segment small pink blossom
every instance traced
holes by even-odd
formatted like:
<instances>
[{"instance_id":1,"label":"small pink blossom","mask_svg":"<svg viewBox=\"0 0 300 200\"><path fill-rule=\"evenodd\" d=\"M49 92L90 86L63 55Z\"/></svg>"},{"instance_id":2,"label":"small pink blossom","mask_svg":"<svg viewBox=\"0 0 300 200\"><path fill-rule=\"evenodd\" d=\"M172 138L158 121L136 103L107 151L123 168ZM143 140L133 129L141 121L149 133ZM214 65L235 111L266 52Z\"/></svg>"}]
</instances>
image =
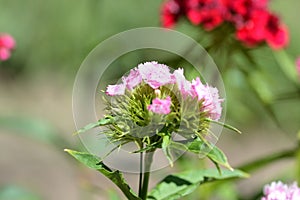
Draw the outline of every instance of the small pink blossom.
<instances>
[{"instance_id":1,"label":"small pink blossom","mask_svg":"<svg viewBox=\"0 0 300 200\"><path fill-rule=\"evenodd\" d=\"M10 55L11 55L10 51L6 48L1 48L0 46L0 60L4 61L8 59L9 59Z\"/></svg>"},{"instance_id":2,"label":"small pink blossom","mask_svg":"<svg viewBox=\"0 0 300 200\"><path fill-rule=\"evenodd\" d=\"M175 70L173 74L174 79L178 86L178 88L180 91L183 97L190 96L194 96L194 91L192 89L192 85L190 81L186 80L185 76L184 75L184 70L180 68L176 70Z\"/></svg>"},{"instance_id":3,"label":"small pink blossom","mask_svg":"<svg viewBox=\"0 0 300 200\"><path fill-rule=\"evenodd\" d=\"M299 200L300 198L300 187L299 189L296 182L289 186L290 185L285 184L280 181L276 182L272 182L272 183L265 186L263 190L264 194L264 198L263 196L261 200Z\"/></svg>"},{"instance_id":4,"label":"small pink blossom","mask_svg":"<svg viewBox=\"0 0 300 200\"><path fill-rule=\"evenodd\" d=\"M167 99L164 99L156 98L152 100L152 104L148 105L147 109L152 112L158 114L168 114L172 111L170 109L171 103L171 99L169 95L168 97L165 98Z\"/></svg>"},{"instance_id":5,"label":"small pink blossom","mask_svg":"<svg viewBox=\"0 0 300 200\"><path fill-rule=\"evenodd\" d=\"M14 48L15 46L15 39L14 41L13 37L8 34L0 34L0 48L2 47L7 49L10 50Z\"/></svg>"},{"instance_id":6,"label":"small pink blossom","mask_svg":"<svg viewBox=\"0 0 300 200\"><path fill-rule=\"evenodd\" d=\"M300 78L300 56L296 61L296 68L299 76Z\"/></svg>"},{"instance_id":7,"label":"small pink blossom","mask_svg":"<svg viewBox=\"0 0 300 200\"><path fill-rule=\"evenodd\" d=\"M135 69L131 69L133 70L130 70L130 72L128 76L123 78L123 83L127 85L125 86L130 90L131 90L135 87L142 82L142 77L139 72L139 71Z\"/></svg>"},{"instance_id":8,"label":"small pink blossom","mask_svg":"<svg viewBox=\"0 0 300 200\"><path fill-rule=\"evenodd\" d=\"M106 94L110 96L120 95L124 95L125 93L126 86L123 82L122 84L112 85L108 85L107 87Z\"/></svg>"},{"instance_id":9,"label":"small pink blossom","mask_svg":"<svg viewBox=\"0 0 300 200\"><path fill-rule=\"evenodd\" d=\"M172 82L173 80L170 72L168 66L161 64L158 63L154 61L150 62L148 62L138 65L138 70L141 75L144 82L154 89L156 89L162 86Z\"/></svg>"},{"instance_id":10,"label":"small pink blossom","mask_svg":"<svg viewBox=\"0 0 300 200\"><path fill-rule=\"evenodd\" d=\"M198 76L195 81L194 79L192 82L192 87L196 96L198 99L198 101L202 101L202 111L207 112L209 117L214 120L219 120L221 116L222 108L221 103L223 100L219 98L219 94L217 88L211 87L208 85L203 85Z\"/></svg>"}]
</instances>

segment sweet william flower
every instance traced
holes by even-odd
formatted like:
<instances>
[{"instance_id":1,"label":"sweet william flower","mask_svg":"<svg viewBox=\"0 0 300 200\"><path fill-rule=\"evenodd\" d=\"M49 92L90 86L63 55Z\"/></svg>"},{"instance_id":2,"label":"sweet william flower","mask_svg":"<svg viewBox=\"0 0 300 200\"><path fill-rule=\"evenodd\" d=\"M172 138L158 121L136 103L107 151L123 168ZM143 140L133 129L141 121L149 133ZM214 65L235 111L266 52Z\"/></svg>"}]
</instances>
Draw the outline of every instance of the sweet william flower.
<instances>
[{"instance_id":1,"label":"sweet william flower","mask_svg":"<svg viewBox=\"0 0 300 200\"><path fill-rule=\"evenodd\" d=\"M154 62L148 62L138 65L138 70L141 75L142 79L151 87L154 89L156 89L160 87L169 83L172 83L173 80L169 69L167 65L161 64L158 63L153 61Z\"/></svg>"},{"instance_id":2,"label":"sweet william flower","mask_svg":"<svg viewBox=\"0 0 300 200\"><path fill-rule=\"evenodd\" d=\"M218 90L215 88L208 85L206 85L202 84L202 83L198 77L194 80L192 82L192 86L195 94L198 99L198 101L202 101L202 106L201 110L208 113L209 118L210 118L214 120L219 120L221 116L222 108L221 103L223 100L219 98Z\"/></svg>"},{"instance_id":3,"label":"sweet william flower","mask_svg":"<svg viewBox=\"0 0 300 200\"><path fill-rule=\"evenodd\" d=\"M123 78L123 82L125 83L127 88L130 90L131 90L135 87L142 82L142 77L137 69L134 69L130 70L130 72L128 76Z\"/></svg>"},{"instance_id":4,"label":"sweet william flower","mask_svg":"<svg viewBox=\"0 0 300 200\"><path fill-rule=\"evenodd\" d=\"M170 107L171 105L171 97L169 96L167 97L165 98L167 99L163 99L157 98L153 99L152 104L151 104L146 108L150 111L157 114L169 114L171 111Z\"/></svg>"},{"instance_id":5,"label":"sweet william flower","mask_svg":"<svg viewBox=\"0 0 300 200\"><path fill-rule=\"evenodd\" d=\"M279 49L285 47L289 41L289 35L287 27L284 25L276 15L269 11L268 6L268 0L168 0L163 4L162 21L162 26L169 28L174 26L181 16L185 16L194 26L202 26L206 31L210 31L227 22L232 25L233 29L227 29L229 35L234 32L237 40L249 47L253 47L264 42L269 45L273 49Z\"/></svg>"},{"instance_id":6,"label":"sweet william flower","mask_svg":"<svg viewBox=\"0 0 300 200\"><path fill-rule=\"evenodd\" d=\"M187 17L191 22L192 24L197 25L202 24L205 29L209 31L213 29L219 25L223 22L223 13L222 9L223 9L222 5L219 0L190 0L188 1L187 2Z\"/></svg>"},{"instance_id":7,"label":"sweet william flower","mask_svg":"<svg viewBox=\"0 0 300 200\"><path fill-rule=\"evenodd\" d=\"M281 24L280 20L279 19L276 15L272 14L271 13L268 17L268 20L266 24L266 34L265 32L266 41L272 49L279 49L288 44L289 40L288 35L288 31L285 25Z\"/></svg>"},{"instance_id":8,"label":"sweet william flower","mask_svg":"<svg viewBox=\"0 0 300 200\"><path fill-rule=\"evenodd\" d=\"M15 46L15 41L12 36L11 36L8 34L0 33L0 60L4 61L9 59L11 55L11 51Z\"/></svg>"},{"instance_id":9,"label":"sweet william flower","mask_svg":"<svg viewBox=\"0 0 300 200\"><path fill-rule=\"evenodd\" d=\"M178 87L179 91L180 89L181 94L184 98L188 96L195 96L194 91L192 88L192 85L190 81L186 80L185 76L184 75L184 70L180 68L173 72L173 78L176 83L177 83Z\"/></svg>"},{"instance_id":10,"label":"sweet william flower","mask_svg":"<svg viewBox=\"0 0 300 200\"><path fill-rule=\"evenodd\" d=\"M296 182L291 185L289 185L285 184L280 181L276 182L273 182L270 184L265 185L263 190L264 196L260 199L263 200L299 200L300 198L300 188L298 187Z\"/></svg>"},{"instance_id":11,"label":"sweet william flower","mask_svg":"<svg viewBox=\"0 0 300 200\"><path fill-rule=\"evenodd\" d=\"M123 95L124 95L126 87L127 86L123 83L115 85L108 85L107 87L106 94L110 96Z\"/></svg>"},{"instance_id":12,"label":"sweet william flower","mask_svg":"<svg viewBox=\"0 0 300 200\"><path fill-rule=\"evenodd\" d=\"M144 143L144 145L150 147L155 144L155 146L162 146L163 138L169 137L172 138L172 134L176 133L187 139L198 139L205 142L208 135L213 133L209 131L211 120L219 120L222 109L221 104L222 100L219 97L218 90L206 84L202 84L199 77L191 82L185 78L183 69L178 69L171 73L169 67L153 61L140 64L135 68L131 70L129 74L121 78L122 83L115 85L109 85L105 93L112 98L106 98L107 105L105 109L107 111L106 116L113 118L113 123L108 126L105 132L106 136L113 142L120 144L129 142Z\"/></svg>"},{"instance_id":13,"label":"sweet william flower","mask_svg":"<svg viewBox=\"0 0 300 200\"><path fill-rule=\"evenodd\" d=\"M13 49L15 46L15 41L13 37L8 34L0 34L0 47L5 48L9 50Z\"/></svg>"},{"instance_id":14,"label":"sweet william flower","mask_svg":"<svg viewBox=\"0 0 300 200\"><path fill-rule=\"evenodd\" d=\"M9 59L9 58L11 54L9 50L5 48L0 48L0 60L4 61L8 59Z\"/></svg>"},{"instance_id":15,"label":"sweet william flower","mask_svg":"<svg viewBox=\"0 0 300 200\"><path fill-rule=\"evenodd\" d=\"M172 28L175 24L180 16L184 9L184 8L183 4L181 0L171 0L166 2L162 5L161 12L161 20L164 27L168 28Z\"/></svg>"},{"instance_id":16,"label":"sweet william flower","mask_svg":"<svg viewBox=\"0 0 300 200\"><path fill-rule=\"evenodd\" d=\"M253 11L251 15L247 21L237 30L236 35L237 39L244 42L247 45L251 47L256 45L259 43L264 41L265 37L265 27L267 23L269 15L269 13L264 10L255 10L257 11Z\"/></svg>"}]
</instances>

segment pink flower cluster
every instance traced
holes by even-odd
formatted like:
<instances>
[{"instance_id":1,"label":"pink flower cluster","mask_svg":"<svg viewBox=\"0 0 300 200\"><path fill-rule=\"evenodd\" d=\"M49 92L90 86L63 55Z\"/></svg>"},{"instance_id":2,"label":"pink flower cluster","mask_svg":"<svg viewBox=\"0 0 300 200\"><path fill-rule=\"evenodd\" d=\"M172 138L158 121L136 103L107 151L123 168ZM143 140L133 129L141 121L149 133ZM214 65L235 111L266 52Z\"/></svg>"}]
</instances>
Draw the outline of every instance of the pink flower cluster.
<instances>
[{"instance_id":1,"label":"pink flower cluster","mask_svg":"<svg viewBox=\"0 0 300 200\"><path fill-rule=\"evenodd\" d=\"M171 111L170 106L171 108L171 99L169 95L166 99L161 99L157 98L153 99L152 104L148 105L147 109L150 111L154 112L152 113L163 114L169 114Z\"/></svg>"},{"instance_id":2,"label":"pink flower cluster","mask_svg":"<svg viewBox=\"0 0 300 200\"><path fill-rule=\"evenodd\" d=\"M298 187L296 182L291 185L289 185L285 184L280 181L276 182L272 182L272 183L265 186L263 191L264 193L264 197L261 198L261 200L299 200L300 198L300 188Z\"/></svg>"},{"instance_id":3,"label":"pink flower cluster","mask_svg":"<svg viewBox=\"0 0 300 200\"><path fill-rule=\"evenodd\" d=\"M125 95L126 89L131 92L137 86L143 82L147 84L154 90L156 94L159 94L159 87L169 84L176 84L183 98L184 99L190 97L197 100L202 103L202 107L201 111L206 112L209 117L214 120L218 120L220 118L222 110L221 103L223 100L219 98L218 90L211 86L202 84L199 78L196 79L191 82L185 78L183 69L178 69L171 73L168 66L153 61L140 64L135 68L131 70L128 76L122 77L122 83L115 85L108 85L106 92L106 94L110 96L121 95ZM153 99L151 104L147 107L149 111L159 114L166 114L170 113L171 99L169 96L164 99L157 98Z\"/></svg>"},{"instance_id":4,"label":"pink flower cluster","mask_svg":"<svg viewBox=\"0 0 300 200\"><path fill-rule=\"evenodd\" d=\"M162 25L167 28L171 28L174 26L181 16L186 16L191 23L195 25L202 25L205 30L210 31L225 22L232 24L235 29L236 38L248 46L251 47L259 44L265 41L272 49L278 49L287 45L289 38L287 28L279 19L276 15L268 10L268 0L168 0L162 5L161 16Z\"/></svg>"},{"instance_id":5,"label":"pink flower cluster","mask_svg":"<svg viewBox=\"0 0 300 200\"><path fill-rule=\"evenodd\" d=\"M11 36L8 34L0 34L0 60L3 61L4 61L10 58L11 54L11 50L15 47L15 41L12 36Z\"/></svg>"}]
</instances>

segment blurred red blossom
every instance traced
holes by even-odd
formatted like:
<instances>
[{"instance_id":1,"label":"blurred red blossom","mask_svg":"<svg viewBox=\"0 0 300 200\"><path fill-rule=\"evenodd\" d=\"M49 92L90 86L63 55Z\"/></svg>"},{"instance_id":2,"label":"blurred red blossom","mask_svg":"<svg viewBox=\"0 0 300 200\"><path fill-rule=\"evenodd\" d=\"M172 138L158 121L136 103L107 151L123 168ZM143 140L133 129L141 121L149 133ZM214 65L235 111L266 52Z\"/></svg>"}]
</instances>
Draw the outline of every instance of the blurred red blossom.
<instances>
[{"instance_id":1,"label":"blurred red blossom","mask_svg":"<svg viewBox=\"0 0 300 200\"><path fill-rule=\"evenodd\" d=\"M176 23L180 17L185 16L194 25L201 25L207 31L213 30L224 22L229 22L234 27L235 31L236 39L242 42L249 47L252 47L265 41L272 49L280 49L287 45L289 40L288 29L280 20L278 16L268 10L268 0L190 0L167 0L162 6L161 19L163 27L172 28Z\"/></svg>"},{"instance_id":2,"label":"blurred red blossom","mask_svg":"<svg viewBox=\"0 0 300 200\"><path fill-rule=\"evenodd\" d=\"M4 61L10 58L11 52L11 51L15 46L15 42L14 38L10 35L5 33L0 33L0 60Z\"/></svg>"}]
</instances>

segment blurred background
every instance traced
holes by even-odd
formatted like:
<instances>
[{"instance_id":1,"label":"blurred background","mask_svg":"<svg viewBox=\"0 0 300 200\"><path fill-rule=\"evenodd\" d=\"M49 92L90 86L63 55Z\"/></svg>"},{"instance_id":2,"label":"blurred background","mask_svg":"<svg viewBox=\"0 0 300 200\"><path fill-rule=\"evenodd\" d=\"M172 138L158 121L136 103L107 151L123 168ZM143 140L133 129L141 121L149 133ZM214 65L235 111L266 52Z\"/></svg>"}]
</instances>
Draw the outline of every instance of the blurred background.
<instances>
[{"instance_id":1,"label":"blurred background","mask_svg":"<svg viewBox=\"0 0 300 200\"><path fill-rule=\"evenodd\" d=\"M0 200L26 199L30 200L41 199L51 200L58 199L72 200L93 199L117 199L118 191L109 181L101 175L80 165L63 151L63 148L84 149L77 137L72 135L75 130L72 113L72 89L76 74L82 61L97 44L107 38L122 31L139 27L160 26L160 10L161 0L146 1L130 0L120 1L98 0L81 1L61 0L44 1L32 0L0 0L0 32L12 34L16 41L16 46L10 59L0 63ZM283 67L276 59L269 47L260 47L251 52L259 66L254 68L250 76L246 75L236 66L221 70L226 90L226 103L227 107L226 122L242 130L243 135L236 135L228 131L223 132L217 144L227 155L232 166L237 168L253 160L273 153L291 149L297 145L297 133L300 129L300 87L287 76ZM289 181L297 180L296 163L294 159L284 159L252 172L251 178L228 184L226 188L219 188L220 191L238 191L236 196L227 199L249 199L260 190L265 183L279 179ZM300 2L296 0L285 1L273 0L270 4L271 9L277 13L288 26L290 33L290 44L285 51L293 63L300 54L300 31L298 11ZM108 76L119 77L137 64L153 56L152 50L132 52L129 56L120 57L112 65L117 66L108 72ZM187 157L179 162L174 168L167 168L154 173L152 177L152 186L169 172L197 166L197 158ZM183 20L175 29L197 40L199 39L199 30ZM184 65L185 61L164 54L159 56L159 62L171 63L174 68ZM137 183L137 175L125 174L128 181L136 187ZM241 63L251 71L251 63ZM195 199L204 192L200 189L195 195ZM213 59L219 59L213 55ZM194 163L192 167L189 163Z\"/></svg>"}]
</instances>

